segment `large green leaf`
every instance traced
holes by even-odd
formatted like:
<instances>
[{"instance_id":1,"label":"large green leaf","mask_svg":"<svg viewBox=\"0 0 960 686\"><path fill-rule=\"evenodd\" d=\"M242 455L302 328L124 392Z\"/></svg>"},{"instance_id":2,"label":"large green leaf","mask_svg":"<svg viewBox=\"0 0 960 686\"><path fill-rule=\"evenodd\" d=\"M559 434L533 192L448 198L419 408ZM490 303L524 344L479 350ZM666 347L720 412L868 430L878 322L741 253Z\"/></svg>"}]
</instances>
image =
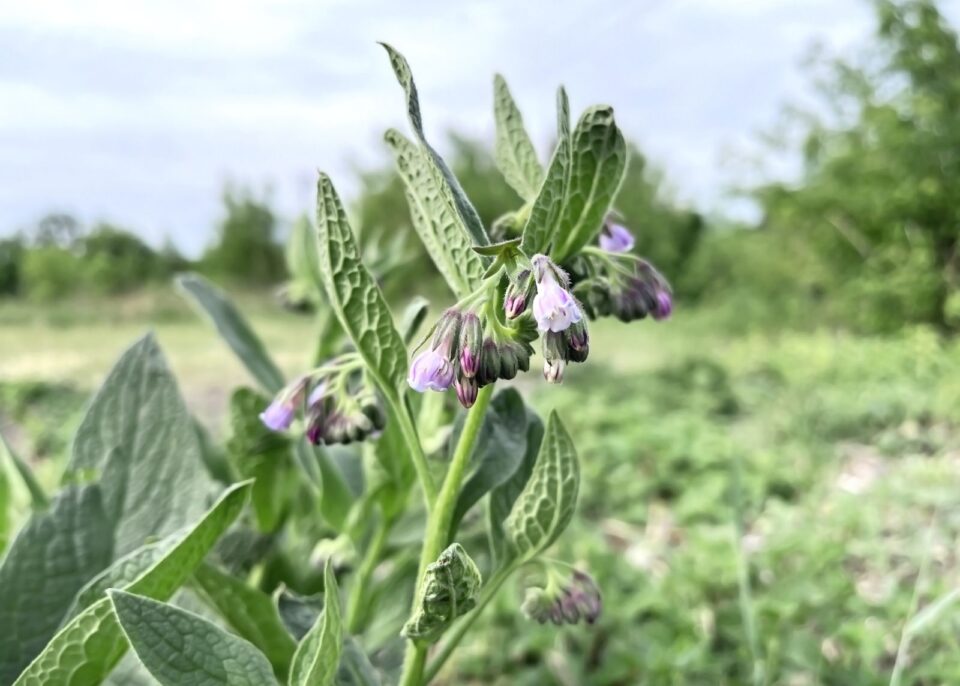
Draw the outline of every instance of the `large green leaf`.
<instances>
[{"instance_id":1,"label":"large green leaf","mask_svg":"<svg viewBox=\"0 0 960 686\"><path fill-rule=\"evenodd\" d=\"M573 256L584 246L596 237L619 189L626 171L627 153L624 138L615 123L612 108L605 106L595 106L587 109L581 117L572 135L570 174L564 205L551 254L556 261L563 262Z\"/></svg>"},{"instance_id":2,"label":"large green leaf","mask_svg":"<svg viewBox=\"0 0 960 686\"><path fill-rule=\"evenodd\" d=\"M542 183L536 196L527 221L523 230L521 248L528 256L549 251L564 208L571 171L571 146L568 98L565 91L561 86L557 94L558 141Z\"/></svg>"},{"instance_id":3,"label":"large green leaf","mask_svg":"<svg viewBox=\"0 0 960 686\"><path fill-rule=\"evenodd\" d=\"M499 169L510 186L525 200L533 200L538 194L544 173L531 140L524 126L522 116L503 77L497 73L494 82L494 103L496 127L495 159Z\"/></svg>"},{"instance_id":4,"label":"large green leaf","mask_svg":"<svg viewBox=\"0 0 960 686\"><path fill-rule=\"evenodd\" d=\"M114 556L121 556L143 544L150 537L164 536L196 520L204 512L204 498L213 490L213 483L205 468L196 432L176 384L152 335L146 335L122 355L95 396L77 432L65 480L85 480L101 472L105 510L114 522L115 539Z\"/></svg>"},{"instance_id":5,"label":"large green leaf","mask_svg":"<svg viewBox=\"0 0 960 686\"><path fill-rule=\"evenodd\" d=\"M339 320L372 374L384 392L396 396L398 387L404 380L407 369L407 358L405 346L393 323L391 313L375 280L362 261L356 239L349 225L341 202L328 176L321 173L318 181L317 210L318 237L315 243L317 255L315 277L322 285Z\"/></svg>"},{"instance_id":6,"label":"large green leaf","mask_svg":"<svg viewBox=\"0 0 960 686\"><path fill-rule=\"evenodd\" d=\"M390 62L397 79L405 93L408 116L414 131L433 164L433 172L442 188L443 194L453 205L465 230L476 244L483 245L489 242L484 226L476 210L470 202L455 176L440 156L427 141L424 133L417 91L409 65L402 55L386 43L382 43L389 56Z\"/></svg>"},{"instance_id":7,"label":"large green leaf","mask_svg":"<svg viewBox=\"0 0 960 686\"><path fill-rule=\"evenodd\" d=\"M450 538L454 537L458 524L467 511L489 491L511 478L521 463L526 452L528 420L526 407L520 394L514 389L508 388L498 393L493 399L489 410L485 416L470 458L470 467L472 471L461 488L451 522ZM455 445L463 423L463 418L458 423L451 445Z\"/></svg>"},{"instance_id":8,"label":"large green leaf","mask_svg":"<svg viewBox=\"0 0 960 686\"><path fill-rule=\"evenodd\" d=\"M509 551L514 557L523 560L531 559L551 545L564 530L574 514L579 487L579 465L573 442L558 416L554 411L548 419L546 430L533 471L528 482L514 503L510 513L504 523Z\"/></svg>"},{"instance_id":9,"label":"large green leaf","mask_svg":"<svg viewBox=\"0 0 960 686\"><path fill-rule=\"evenodd\" d=\"M265 391L272 394L278 392L284 385L283 375L269 356L263 344L241 314L225 294L202 276L194 273L187 273L177 276L176 285L211 321L224 341Z\"/></svg>"},{"instance_id":10,"label":"large green leaf","mask_svg":"<svg viewBox=\"0 0 960 686\"><path fill-rule=\"evenodd\" d=\"M235 472L242 478L255 478L251 496L251 501L258 529L264 532L270 532L276 529L289 506L292 495L297 486L290 439L280 433L269 431L258 418L271 401L252 389L239 387L232 394L230 400L230 423L232 432L226 446L230 462Z\"/></svg>"},{"instance_id":11,"label":"large green leaf","mask_svg":"<svg viewBox=\"0 0 960 686\"><path fill-rule=\"evenodd\" d=\"M110 597L115 613L131 647L141 662L162 686L265 686L278 683L266 658L249 642L224 630L202 617L177 607L142 596L112 589Z\"/></svg>"},{"instance_id":12,"label":"large green leaf","mask_svg":"<svg viewBox=\"0 0 960 686\"><path fill-rule=\"evenodd\" d=\"M16 686L74 686L87 683L94 684L102 681L125 653L126 644L108 598L103 597L77 615L63 626L15 682ZM164 555L122 589L159 600L167 600L190 576L218 539L235 520L242 510L250 489L250 482L243 482L228 489L196 524L179 535L178 540Z\"/></svg>"},{"instance_id":13,"label":"large green leaf","mask_svg":"<svg viewBox=\"0 0 960 686\"><path fill-rule=\"evenodd\" d=\"M481 257L472 251L472 244L460 221L453 206L448 200L426 154L396 130L391 129L386 132L385 139L394 154L397 170L404 183L413 225L432 260L454 293L459 297L465 297L477 286L485 270Z\"/></svg>"},{"instance_id":14,"label":"large green leaf","mask_svg":"<svg viewBox=\"0 0 960 686\"><path fill-rule=\"evenodd\" d=\"M521 462L509 478L491 490L489 496L489 505L487 509L488 521L488 533L490 540L491 552L495 560L502 558L504 554L505 535L503 529L503 523L509 514L516 500L527 484L535 466L544 434L544 426L540 416L528 409L525 447L525 451Z\"/></svg>"},{"instance_id":15,"label":"large green leaf","mask_svg":"<svg viewBox=\"0 0 960 686\"><path fill-rule=\"evenodd\" d=\"M202 563L195 572L194 579L204 598L226 621L238 634L252 643L266 656L279 680L285 680L297 644L286 630L273 600L270 596L210 564Z\"/></svg>"},{"instance_id":16,"label":"large green leaf","mask_svg":"<svg viewBox=\"0 0 960 686\"><path fill-rule=\"evenodd\" d=\"M339 590L329 559L324 570L324 608L314 625L303 638L294 655L289 682L290 686L330 686L333 682L338 670L343 639L343 634Z\"/></svg>"},{"instance_id":17,"label":"large green leaf","mask_svg":"<svg viewBox=\"0 0 960 686\"><path fill-rule=\"evenodd\" d=\"M454 621L474 608L482 581L479 570L474 562L459 543L453 543L441 553L438 559L427 567L420 589L414 613L403 627L402 635L420 644L428 645L436 642Z\"/></svg>"},{"instance_id":18,"label":"large green leaf","mask_svg":"<svg viewBox=\"0 0 960 686\"><path fill-rule=\"evenodd\" d=\"M0 683L9 684L42 649L56 631L74 596L85 583L110 563L113 547L112 530L104 510L100 487L96 485L66 486L54 500L49 510L35 512L12 543L0 567L0 646Z\"/></svg>"}]
</instances>

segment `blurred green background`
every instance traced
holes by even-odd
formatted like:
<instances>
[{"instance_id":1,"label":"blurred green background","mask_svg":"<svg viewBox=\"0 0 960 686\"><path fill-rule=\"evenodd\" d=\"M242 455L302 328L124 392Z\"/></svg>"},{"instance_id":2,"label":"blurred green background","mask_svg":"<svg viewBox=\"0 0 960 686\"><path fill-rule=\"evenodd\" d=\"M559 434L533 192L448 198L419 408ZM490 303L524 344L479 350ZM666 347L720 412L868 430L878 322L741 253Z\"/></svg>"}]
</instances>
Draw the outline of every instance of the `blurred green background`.
<instances>
[{"instance_id":1,"label":"blurred green background","mask_svg":"<svg viewBox=\"0 0 960 686\"><path fill-rule=\"evenodd\" d=\"M819 684L960 684L960 613L951 610L960 578L957 561L960 518L960 243L960 50L955 32L931 1L874 2L876 29L865 60L812 64L821 99L814 111L795 110L772 145L789 147L802 158L802 173L789 183L762 180L738 191L760 208L756 223L706 216L674 199L657 164L636 147L616 205L638 238L636 251L652 260L674 285L677 309L669 322L595 323L590 363L571 370L562 388L547 387L535 373L518 381L540 411L557 407L575 435L585 476L579 511L556 556L575 560L594 574L604 591L605 613L596 627L538 627L517 614L519 590L503 593L445 676L447 683L546 684ZM261 192L226 188L215 239L198 259L186 259L172 245L157 251L137 237L136 227L82 224L67 214L51 214L20 234L0 241L0 428L46 483L53 484L87 398L117 355L147 327L155 329L191 407L215 435L223 437L228 393L248 380L242 368L173 290L170 281L181 270L201 271L231 293L288 374L316 347L316 326L287 276L282 240L290 228ZM401 183L387 166L360 172L351 214L397 309L416 293L431 293L435 308L445 305L443 291L411 229ZM487 142L452 135L448 159L487 224L520 204L494 167ZM0 480L0 548L27 512Z\"/></svg>"}]
</instances>

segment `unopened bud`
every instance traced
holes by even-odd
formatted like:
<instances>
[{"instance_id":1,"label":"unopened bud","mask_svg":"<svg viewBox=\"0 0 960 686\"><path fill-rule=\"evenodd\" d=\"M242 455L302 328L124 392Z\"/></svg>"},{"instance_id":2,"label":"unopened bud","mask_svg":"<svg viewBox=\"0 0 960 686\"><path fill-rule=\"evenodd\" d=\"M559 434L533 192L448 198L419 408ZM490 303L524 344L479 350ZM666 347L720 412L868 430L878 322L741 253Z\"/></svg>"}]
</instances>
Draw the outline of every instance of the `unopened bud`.
<instances>
[{"instance_id":1,"label":"unopened bud","mask_svg":"<svg viewBox=\"0 0 960 686\"><path fill-rule=\"evenodd\" d=\"M549 383L560 383L562 382L566 361L562 359L557 359L559 360L549 361L545 360L544 364L543 373L545 380Z\"/></svg>"},{"instance_id":2,"label":"unopened bud","mask_svg":"<svg viewBox=\"0 0 960 686\"><path fill-rule=\"evenodd\" d=\"M516 376L518 368L518 361L516 352L513 344L508 342L503 344L499 347L500 365L499 377L507 380L512 379Z\"/></svg>"},{"instance_id":3,"label":"unopened bud","mask_svg":"<svg viewBox=\"0 0 960 686\"><path fill-rule=\"evenodd\" d=\"M462 317L459 338L459 352L460 370L463 376L470 378L475 376L479 368L482 345L482 325L476 314L469 312Z\"/></svg>"},{"instance_id":4,"label":"unopened bud","mask_svg":"<svg viewBox=\"0 0 960 686\"><path fill-rule=\"evenodd\" d=\"M438 321L431 344L431 349L436 350L445 357L450 358L453 346L457 343L462 319L461 313L457 310L451 308L445 311Z\"/></svg>"},{"instance_id":5,"label":"unopened bud","mask_svg":"<svg viewBox=\"0 0 960 686\"><path fill-rule=\"evenodd\" d=\"M672 299L669 293L663 289L657 292L657 304L652 313L655 320L662 320L668 318L671 314L673 308Z\"/></svg>"},{"instance_id":6,"label":"unopened bud","mask_svg":"<svg viewBox=\"0 0 960 686\"><path fill-rule=\"evenodd\" d=\"M464 408L470 409L476 401L478 392L478 384L476 378L458 378L454 384L458 400Z\"/></svg>"},{"instance_id":7,"label":"unopened bud","mask_svg":"<svg viewBox=\"0 0 960 686\"><path fill-rule=\"evenodd\" d=\"M490 338L484 340L481 351L480 361L480 365L476 376L478 384L481 387L494 382L499 378L500 372L500 358L496 343Z\"/></svg>"}]
</instances>

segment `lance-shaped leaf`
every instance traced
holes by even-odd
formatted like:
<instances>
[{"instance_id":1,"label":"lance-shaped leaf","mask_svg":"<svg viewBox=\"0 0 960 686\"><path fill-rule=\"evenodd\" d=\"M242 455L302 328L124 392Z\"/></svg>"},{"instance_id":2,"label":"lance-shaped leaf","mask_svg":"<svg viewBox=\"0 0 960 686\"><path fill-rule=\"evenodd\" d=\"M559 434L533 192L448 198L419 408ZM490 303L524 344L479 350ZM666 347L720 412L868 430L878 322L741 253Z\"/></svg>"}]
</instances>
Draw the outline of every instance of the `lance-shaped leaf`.
<instances>
[{"instance_id":1,"label":"lance-shaped leaf","mask_svg":"<svg viewBox=\"0 0 960 686\"><path fill-rule=\"evenodd\" d=\"M284 385L283 375L269 356L263 344L244 318L225 294L202 276L194 273L188 273L177 276L176 285L211 321L222 338L264 390L271 394L278 392Z\"/></svg>"},{"instance_id":2,"label":"lance-shaped leaf","mask_svg":"<svg viewBox=\"0 0 960 686\"><path fill-rule=\"evenodd\" d=\"M572 137L570 172L563 210L550 255L561 263L573 256L584 246L596 237L619 189L626 171L627 151L623 136L615 124L612 107L596 105L586 110L579 120Z\"/></svg>"},{"instance_id":3,"label":"lance-shaped leaf","mask_svg":"<svg viewBox=\"0 0 960 686\"><path fill-rule=\"evenodd\" d=\"M519 393L515 389L509 388L498 393L491 403L490 409L485 416L470 458L471 473L462 487L452 517L450 535L452 539L460 521L469 509L489 491L511 478L523 460L527 445L527 410ZM455 445L463 424L462 418L457 425L451 445Z\"/></svg>"},{"instance_id":4,"label":"lance-shaped leaf","mask_svg":"<svg viewBox=\"0 0 960 686\"><path fill-rule=\"evenodd\" d=\"M114 558L119 557L142 545L148 538L167 535L196 520L204 512L204 500L213 489L213 483L205 468L197 435L173 377L153 336L147 334L122 355L95 396L77 432L65 480L89 480L91 474L101 473L105 511L113 519L115 535Z\"/></svg>"},{"instance_id":5,"label":"lance-shaped leaf","mask_svg":"<svg viewBox=\"0 0 960 686\"><path fill-rule=\"evenodd\" d=\"M275 673L280 680L285 680L297 644L287 631L280 618L278 610L270 596L239 579L207 563L202 563L195 572L194 580L203 597L227 622L230 627L261 650L271 664Z\"/></svg>"},{"instance_id":6,"label":"lance-shaped leaf","mask_svg":"<svg viewBox=\"0 0 960 686\"><path fill-rule=\"evenodd\" d=\"M13 541L0 567L0 627L5 627L0 633L0 683L9 684L42 649L56 631L74 596L85 583L110 563L113 545L111 527L106 515L99 486L95 485L69 486L60 492L48 510L35 512Z\"/></svg>"},{"instance_id":7,"label":"lance-shaped leaf","mask_svg":"<svg viewBox=\"0 0 960 686\"><path fill-rule=\"evenodd\" d=\"M349 225L341 202L328 176L321 173L318 181L317 210L316 270L315 277L321 284L339 320L383 392L394 397L407 372L407 359L405 346L393 323L390 311L374 278L362 262L355 236Z\"/></svg>"},{"instance_id":8,"label":"lance-shaped leaf","mask_svg":"<svg viewBox=\"0 0 960 686\"><path fill-rule=\"evenodd\" d=\"M80 683L100 683L125 653L126 644L108 597L103 597L78 614L63 626L17 679L15 686L74 686ZM177 543L163 556L126 586L122 590L166 601L190 576L218 539L235 520L242 510L250 489L250 482L244 482L229 488L195 525L181 534Z\"/></svg>"},{"instance_id":9,"label":"lance-shaped leaf","mask_svg":"<svg viewBox=\"0 0 960 686\"><path fill-rule=\"evenodd\" d=\"M415 296L404 310L403 316L402 316L400 329L404 343L408 345L412 343L414 338L419 330L429 311L429 301L421 296Z\"/></svg>"},{"instance_id":10,"label":"lance-shaped leaf","mask_svg":"<svg viewBox=\"0 0 960 686\"><path fill-rule=\"evenodd\" d=\"M443 551L437 560L428 566L420 586L419 596L414 614L403 627L402 635L418 643L426 645L436 642L454 621L474 608L482 581L479 569L459 543L454 543Z\"/></svg>"},{"instance_id":11,"label":"lance-shaped leaf","mask_svg":"<svg viewBox=\"0 0 960 686\"><path fill-rule=\"evenodd\" d=\"M571 145L568 98L565 91L561 86L557 94L558 140L544 179L535 198L528 218L523 230L521 248L528 256L547 252L553 242L555 233L564 209L571 170Z\"/></svg>"},{"instance_id":12,"label":"lance-shaped leaf","mask_svg":"<svg viewBox=\"0 0 960 686\"><path fill-rule=\"evenodd\" d=\"M387 52L394 72L405 94L409 120L420 142L432 161L437 182L442 185L443 193L453 204L466 232L472 237L473 242L482 245L489 241L481 220L476 210L470 202L455 176L440 156L430 145L425 138L417 91L409 65L404 57L393 48L385 43L381 43Z\"/></svg>"},{"instance_id":13,"label":"lance-shaped leaf","mask_svg":"<svg viewBox=\"0 0 960 686\"><path fill-rule=\"evenodd\" d=\"M139 595L113 589L109 594L113 608L130 645L140 661L162 686L267 686L277 684L268 661L251 643L222 629L206 619L180 608Z\"/></svg>"},{"instance_id":14,"label":"lance-shaped leaf","mask_svg":"<svg viewBox=\"0 0 960 686\"><path fill-rule=\"evenodd\" d=\"M16 453L0 431L0 458L5 459L7 463L16 473L21 483L29 494L32 505L35 509L45 508L49 502L46 494L34 475L32 469ZM6 471L6 463L1 469Z\"/></svg>"},{"instance_id":15,"label":"lance-shaped leaf","mask_svg":"<svg viewBox=\"0 0 960 686\"><path fill-rule=\"evenodd\" d=\"M565 529L572 517L575 509L579 486L579 465L573 442L558 416L554 411L550 416L534 469L524 489L517 498L504 524L509 554L521 560L531 559L551 545Z\"/></svg>"},{"instance_id":16,"label":"lance-shaped leaf","mask_svg":"<svg viewBox=\"0 0 960 686\"><path fill-rule=\"evenodd\" d=\"M439 183L426 153L394 129L386 131L385 140L393 153L398 172L404 184L413 225L432 260L454 293L461 298L470 293L480 280L484 271L483 260L471 250L472 242L464 230L454 207L445 196L443 186Z\"/></svg>"},{"instance_id":17,"label":"lance-shaped leaf","mask_svg":"<svg viewBox=\"0 0 960 686\"><path fill-rule=\"evenodd\" d=\"M497 73L494 82L494 95L496 128L495 159L498 167L508 184L525 200L532 200L537 196L544 174L543 169L537 157L536 151L524 126L522 116L511 94L504 78Z\"/></svg>"},{"instance_id":18,"label":"lance-shaped leaf","mask_svg":"<svg viewBox=\"0 0 960 686\"><path fill-rule=\"evenodd\" d=\"M314 625L301 641L293 658L290 677L290 686L330 686L333 682L338 669L343 638L339 592L329 559L324 570L324 608Z\"/></svg>"}]
</instances>

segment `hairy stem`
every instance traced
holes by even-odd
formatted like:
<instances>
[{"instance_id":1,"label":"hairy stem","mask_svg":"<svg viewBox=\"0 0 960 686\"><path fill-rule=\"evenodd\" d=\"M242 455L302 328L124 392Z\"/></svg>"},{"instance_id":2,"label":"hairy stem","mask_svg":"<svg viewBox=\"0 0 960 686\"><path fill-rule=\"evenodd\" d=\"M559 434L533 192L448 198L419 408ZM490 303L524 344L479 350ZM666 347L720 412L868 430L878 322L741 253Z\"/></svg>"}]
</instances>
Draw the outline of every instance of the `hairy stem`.
<instances>
[{"instance_id":1,"label":"hairy stem","mask_svg":"<svg viewBox=\"0 0 960 686\"><path fill-rule=\"evenodd\" d=\"M387 395L387 401L390 406L393 419L398 422L411 459L412 459L417 476L423 491L428 513L432 512L437 498L437 490L426 459L422 446L406 404L402 400L398 394Z\"/></svg>"},{"instance_id":2,"label":"hairy stem","mask_svg":"<svg viewBox=\"0 0 960 686\"><path fill-rule=\"evenodd\" d=\"M414 603L418 602L420 587L427 566L436 560L448 543L452 517L467 465L492 396L493 384L480 389L475 403L468 413L456 447L434 507L428 517L426 536L422 549L418 574L417 591L414 596ZM423 671L426 660L426 647L420 647L410 641L405 658L400 686L420 686L423 682Z\"/></svg>"},{"instance_id":3,"label":"hairy stem","mask_svg":"<svg viewBox=\"0 0 960 686\"><path fill-rule=\"evenodd\" d=\"M502 585L517 567L514 563L497 571L484 587L478 599L476 608L458 623L451 634L444 642L441 648L430 663L425 673L424 683L429 683L436 675L452 654L485 607L494 597Z\"/></svg>"},{"instance_id":4,"label":"hairy stem","mask_svg":"<svg viewBox=\"0 0 960 686\"><path fill-rule=\"evenodd\" d=\"M360 633L364 623L367 587L374 570L379 562L391 528L391 523L382 517L377 525L374 535L359 567L349 597L347 623L348 630L351 635Z\"/></svg>"}]
</instances>

